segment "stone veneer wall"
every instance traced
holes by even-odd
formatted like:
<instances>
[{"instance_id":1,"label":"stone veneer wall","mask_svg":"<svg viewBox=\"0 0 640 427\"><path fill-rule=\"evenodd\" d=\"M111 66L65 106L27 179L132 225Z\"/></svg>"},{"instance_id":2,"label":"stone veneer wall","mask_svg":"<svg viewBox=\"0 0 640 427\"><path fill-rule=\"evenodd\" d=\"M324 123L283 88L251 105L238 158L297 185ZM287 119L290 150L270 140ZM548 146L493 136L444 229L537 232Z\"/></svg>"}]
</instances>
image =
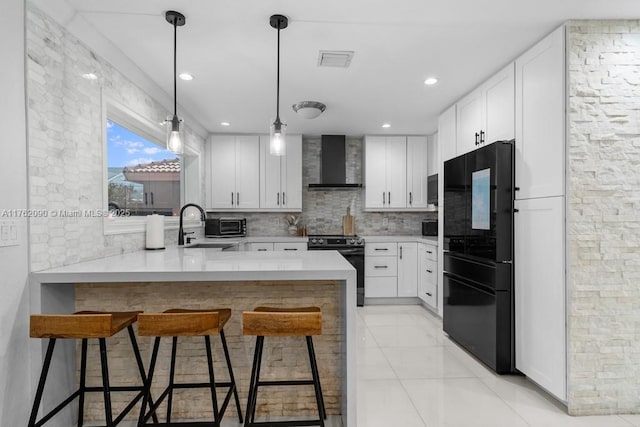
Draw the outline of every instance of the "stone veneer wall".
<instances>
[{"instance_id":1,"label":"stone veneer wall","mask_svg":"<svg viewBox=\"0 0 640 427\"><path fill-rule=\"evenodd\" d=\"M640 21L569 21L567 34L569 98L568 191L568 362L569 412L574 415L628 413L640 413L640 215L640 36Z\"/></svg>"},{"instance_id":2,"label":"stone veneer wall","mask_svg":"<svg viewBox=\"0 0 640 427\"><path fill-rule=\"evenodd\" d=\"M117 101L156 123L163 122L169 111L162 106L40 10L29 4L27 11L27 47L28 91L30 209L46 211L65 210L103 209L103 148L102 89ZM49 218L31 218L31 269L35 271L121 253L143 249L145 244L145 232L114 235L103 235L103 218ZM186 138L189 144L203 151L204 140L186 126ZM166 232L166 242L177 242L177 230ZM93 81L85 80L81 75L90 71L98 75L100 79Z\"/></svg>"},{"instance_id":3,"label":"stone veneer wall","mask_svg":"<svg viewBox=\"0 0 640 427\"><path fill-rule=\"evenodd\" d=\"M232 316L224 328L235 378L238 385L241 408L245 412L255 341L255 336L242 336L241 313L257 306L316 306L321 308L323 317L322 334L313 338L325 405L329 415L341 414L342 363L344 356L341 284L330 281L290 282L193 282L76 284L76 309L81 310L108 310L160 312L175 307L197 309L223 307L232 308ZM265 337L261 376L262 380L311 379L306 345L303 337ZM257 417L269 416L274 417L317 414L314 391L312 386L262 388L258 398ZM208 381L203 337L179 337L176 365L176 383ZM121 385L139 385L139 376L126 331L122 331L107 341L110 376ZM176 391L173 401L173 420L186 419L210 419L212 415L210 391L206 389ZM168 383L168 372L172 341L166 337L161 342L154 379L153 396L158 396ZM99 357L98 340L91 340L88 348L87 385L100 385L100 363L91 363ZM216 381L229 380L219 337L213 335L211 340ZM91 393L86 396L85 412L86 420L104 420L104 407L101 393ZM137 337L145 367L149 362L152 346L152 337ZM131 393L112 393L114 413L119 413L131 398ZM238 422L233 398L225 414L225 425L234 425ZM128 420L136 419L140 409L139 403L128 416ZM223 401L225 389L220 389L218 395L219 405ZM160 414L166 414L166 400L161 406Z\"/></svg>"},{"instance_id":4,"label":"stone veneer wall","mask_svg":"<svg viewBox=\"0 0 640 427\"><path fill-rule=\"evenodd\" d=\"M342 216L346 214L346 208L351 205L351 214L355 216L356 224L356 233L360 235L421 235L421 220L426 219L437 219L437 212L364 212L364 190L334 191L308 191L308 184L320 182L320 160L321 140L319 136L313 137L303 137L303 204L300 224L306 225L308 234L342 234ZM232 216L243 216L247 218L248 234L252 236L288 236L284 213L239 213ZM346 178L348 183L363 183L363 138L346 137ZM210 213L209 216L218 216L226 214ZM388 225L383 225L383 218L388 219Z\"/></svg>"}]
</instances>

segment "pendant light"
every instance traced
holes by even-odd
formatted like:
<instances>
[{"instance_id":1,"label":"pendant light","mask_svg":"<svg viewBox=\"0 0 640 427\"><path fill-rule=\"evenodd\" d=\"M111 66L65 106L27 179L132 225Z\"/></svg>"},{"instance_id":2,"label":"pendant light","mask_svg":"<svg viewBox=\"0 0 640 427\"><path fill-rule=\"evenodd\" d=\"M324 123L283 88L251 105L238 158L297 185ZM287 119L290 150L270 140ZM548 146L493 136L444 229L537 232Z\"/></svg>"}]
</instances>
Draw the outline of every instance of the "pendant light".
<instances>
[{"instance_id":1,"label":"pendant light","mask_svg":"<svg viewBox=\"0 0 640 427\"><path fill-rule=\"evenodd\" d=\"M182 136L180 132L180 124L184 121L177 116L177 63L176 59L177 53L177 26L184 26L186 21L184 15L175 11L167 11L165 15L166 21L172 25L174 29L173 70L174 74L173 82L174 84L174 114L168 117L165 121L167 132L167 150L168 150L176 154L182 154L184 150L184 145L182 140Z\"/></svg>"},{"instance_id":2,"label":"pendant light","mask_svg":"<svg viewBox=\"0 0 640 427\"><path fill-rule=\"evenodd\" d=\"M275 14L270 17L270 25L277 30L278 34L277 39L277 102L276 117L270 129L270 154L273 155L280 156L285 155L286 149L285 142L286 128L286 124L281 122L279 115L279 104L280 74L280 30L288 27L288 18L282 15Z\"/></svg>"}]
</instances>

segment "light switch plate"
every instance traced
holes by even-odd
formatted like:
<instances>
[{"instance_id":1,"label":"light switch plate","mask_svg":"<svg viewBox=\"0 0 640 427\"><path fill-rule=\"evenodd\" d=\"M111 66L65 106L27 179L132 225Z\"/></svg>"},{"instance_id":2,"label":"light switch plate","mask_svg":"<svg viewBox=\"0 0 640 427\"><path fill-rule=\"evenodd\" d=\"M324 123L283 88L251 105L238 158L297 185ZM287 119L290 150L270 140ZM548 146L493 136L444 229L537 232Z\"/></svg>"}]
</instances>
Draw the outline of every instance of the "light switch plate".
<instances>
[{"instance_id":1,"label":"light switch plate","mask_svg":"<svg viewBox=\"0 0 640 427\"><path fill-rule=\"evenodd\" d=\"M19 233L18 227L19 227L18 221L14 220L0 220L0 247L15 246L19 245L19 241L18 237Z\"/></svg>"}]
</instances>

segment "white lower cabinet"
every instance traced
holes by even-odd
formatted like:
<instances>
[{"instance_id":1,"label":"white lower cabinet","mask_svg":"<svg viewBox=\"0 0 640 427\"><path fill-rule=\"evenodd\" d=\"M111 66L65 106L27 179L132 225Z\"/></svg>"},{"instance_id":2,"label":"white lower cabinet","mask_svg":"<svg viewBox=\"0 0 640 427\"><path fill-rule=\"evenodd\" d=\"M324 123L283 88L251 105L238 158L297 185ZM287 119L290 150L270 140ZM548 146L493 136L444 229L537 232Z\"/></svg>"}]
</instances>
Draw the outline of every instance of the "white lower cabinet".
<instances>
[{"instance_id":1,"label":"white lower cabinet","mask_svg":"<svg viewBox=\"0 0 640 427\"><path fill-rule=\"evenodd\" d=\"M398 263L397 261L398 276L397 297L416 297L418 294L418 259L417 242L400 242L398 245Z\"/></svg>"},{"instance_id":2,"label":"white lower cabinet","mask_svg":"<svg viewBox=\"0 0 640 427\"><path fill-rule=\"evenodd\" d=\"M256 242L250 242L252 243L247 243L247 250L250 251L273 251L274 249L274 243Z\"/></svg>"},{"instance_id":3,"label":"white lower cabinet","mask_svg":"<svg viewBox=\"0 0 640 427\"><path fill-rule=\"evenodd\" d=\"M437 246L423 243L418 243L418 297L424 302L434 309L437 309L437 289L438 285L437 262Z\"/></svg>"},{"instance_id":4,"label":"white lower cabinet","mask_svg":"<svg viewBox=\"0 0 640 427\"><path fill-rule=\"evenodd\" d=\"M251 242L246 244L249 251L307 251L307 242Z\"/></svg>"},{"instance_id":5,"label":"white lower cabinet","mask_svg":"<svg viewBox=\"0 0 640 427\"><path fill-rule=\"evenodd\" d=\"M555 396L562 400L566 400L566 323L564 217L564 196L522 200L516 200L515 206L518 211L515 215L515 254L514 258L515 280L514 288L515 306L516 368Z\"/></svg>"},{"instance_id":6,"label":"white lower cabinet","mask_svg":"<svg viewBox=\"0 0 640 427\"><path fill-rule=\"evenodd\" d=\"M397 243L385 243L367 243L365 246L365 298L376 298L397 297L398 293L397 282L398 284L397 261Z\"/></svg>"},{"instance_id":7,"label":"white lower cabinet","mask_svg":"<svg viewBox=\"0 0 640 427\"><path fill-rule=\"evenodd\" d=\"M307 243L287 242L277 242L273 243L274 250L279 251L306 251L307 249Z\"/></svg>"}]
</instances>

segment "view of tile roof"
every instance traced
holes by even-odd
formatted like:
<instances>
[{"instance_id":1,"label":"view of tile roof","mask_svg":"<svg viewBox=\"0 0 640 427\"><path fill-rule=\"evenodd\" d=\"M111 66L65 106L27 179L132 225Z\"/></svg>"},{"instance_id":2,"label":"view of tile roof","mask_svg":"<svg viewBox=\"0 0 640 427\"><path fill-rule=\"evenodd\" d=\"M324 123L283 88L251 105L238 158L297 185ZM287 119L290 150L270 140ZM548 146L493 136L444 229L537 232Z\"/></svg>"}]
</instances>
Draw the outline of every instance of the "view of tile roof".
<instances>
[{"instance_id":1,"label":"view of tile roof","mask_svg":"<svg viewBox=\"0 0 640 427\"><path fill-rule=\"evenodd\" d=\"M180 161L179 157L174 159L167 159L160 161L152 162L124 168L123 172L128 173L138 173L161 172L180 172Z\"/></svg>"}]
</instances>

